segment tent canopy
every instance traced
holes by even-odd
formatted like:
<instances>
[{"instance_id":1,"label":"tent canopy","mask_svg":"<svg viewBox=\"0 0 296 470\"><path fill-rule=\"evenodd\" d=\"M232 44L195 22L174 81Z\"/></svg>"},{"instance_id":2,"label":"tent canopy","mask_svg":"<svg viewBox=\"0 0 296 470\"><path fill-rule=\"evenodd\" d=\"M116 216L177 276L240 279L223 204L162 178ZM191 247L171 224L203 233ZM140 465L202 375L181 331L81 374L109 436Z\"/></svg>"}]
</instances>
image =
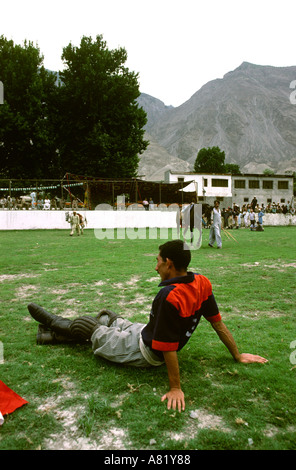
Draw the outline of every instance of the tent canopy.
<instances>
[{"instance_id":1,"label":"tent canopy","mask_svg":"<svg viewBox=\"0 0 296 470\"><path fill-rule=\"evenodd\" d=\"M194 181L192 181L192 182L188 184L188 185L183 188L179 189L179 191L188 192L192 192L197 193L197 183Z\"/></svg>"},{"instance_id":2,"label":"tent canopy","mask_svg":"<svg viewBox=\"0 0 296 470\"><path fill-rule=\"evenodd\" d=\"M142 180L137 178L117 179L113 179L83 176L66 173L63 183L66 188L68 183L75 181L83 182L85 187L89 192L93 207L102 202L110 202L115 203L117 195L127 194L129 202L137 202L141 201L145 198L147 199L152 198L155 204L165 203L169 204L176 203L181 204L189 198L188 190L180 193L179 190L183 190L184 182L168 183ZM196 193L195 186L192 192Z\"/></svg>"}]
</instances>

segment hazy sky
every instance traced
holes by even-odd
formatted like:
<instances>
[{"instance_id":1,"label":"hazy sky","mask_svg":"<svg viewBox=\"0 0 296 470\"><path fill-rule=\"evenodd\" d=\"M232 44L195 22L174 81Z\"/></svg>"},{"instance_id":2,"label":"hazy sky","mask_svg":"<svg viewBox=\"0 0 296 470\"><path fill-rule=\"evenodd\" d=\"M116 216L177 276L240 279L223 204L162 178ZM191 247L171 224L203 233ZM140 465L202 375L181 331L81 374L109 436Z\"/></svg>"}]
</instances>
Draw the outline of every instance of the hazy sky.
<instances>
[{"instance_id":1,"label":"hazy sky","mask_svg":"<svg viewBox=\"0 0 296 470\"><path fill-rule=\"evenodd\" d=\"M0 3L0 34L18 44L22 44L25 39L32 40L44 56L44 67L54 71L62 70L63 64L61 58L63 48L70 43L78 47L82 36L90 36L94 38L101 33L109 49L124 47L128 54L127 66L131 70L139 73L140 91L151 95L161 100L167 105L179 106L187 100L206 83L217 78L222 78L224 74L236 68L244 61L262 65L285 66L296 65L295 48L296 14L296 0L246 0L85 0L7 0Z\"/></svg>"}]
</instances>

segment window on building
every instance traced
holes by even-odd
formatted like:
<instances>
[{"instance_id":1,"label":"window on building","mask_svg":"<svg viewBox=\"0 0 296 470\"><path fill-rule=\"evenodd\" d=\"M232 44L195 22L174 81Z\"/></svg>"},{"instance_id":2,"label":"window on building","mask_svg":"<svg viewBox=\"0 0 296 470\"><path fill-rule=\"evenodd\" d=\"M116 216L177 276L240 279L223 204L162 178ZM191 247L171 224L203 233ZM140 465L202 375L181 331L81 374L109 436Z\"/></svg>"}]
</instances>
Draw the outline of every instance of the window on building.
<instances>
[{"instance_id":1,"label":"window on building","mask_svg":"<svg viewBox=\"0 0 296 470\"><path fill-rule=\"evenodd\" d=\"M234 187L237 189L245 189L246 185L246 181L244 180L234 180Z\"/></svg>"},{"instance_id":2,"label":"window on building","mask_svg":"<svg viewBox=\"0 0 296 470\"><path fill-rule=\"evenodd\" d=\"M220 179L212 178L212 187L228 187L228 180L226 179Z\"/></svg>"},{"instance_id":3,"label":"window on building","mask_svg":"<svg viewBox=\"0 0 296 470\"><path fill-rule=\"evenodd\" d=\"M267 189L269 190L273 189L273 181L271 180L263 180L263 189Z\"/></svg>"},{"instance_id":4,"label":"window on building","mask_svg":"<svg viewBox=\"0 0 296 470\"><path fill-rule=\"evenodd\" d=\"M259 180L249 180L249 189L258 189L260 188L260 184Z\"/></svg>"},{"instance_id":5,"label":"window on building","mask_svg":"<svg viewBox=\"0 0 296 470\"><path fill-rule=\"evenodd\" d=\"M178 177L178 182L184 182L184 177Z\"/></svg>"},{"instance_id":6,"label":"window on building","mask_svg":"<svg viewBox=\"0 0 296 470\"><path fill-rule=\"evenodd\" d=\"M285 199L282 198L281 201L281 203L285 203Z\"/></svg>"},{"instance_id":7,"label":"window on building","mask_svg":"<svg viewBox=\"0 0 296 470\"><path fill-rule=\"evenodd\" d=\"M249 198L245 197L244 200L244 202L249 202Z\"/></svg>"},{"instance_id":8,"label":"window on building","mask_svg":"<svg viewBox=\"0 0 296 470\"><path fill-rule=\"evenodd\" d=\"M287 181L278 181L278 189L281 190L285 190L289 189L289 182Z\"/></svg>"},{"instance_id":9,"label":"window on building","mask_svg":"<svg viewBox=\"0 0 296 470\"><path fill-rule=\"evenodd\" d=\"M204 178L204 187L207 187L208 183L208 182L207 178Z\"/></svg>"}]
</instances>

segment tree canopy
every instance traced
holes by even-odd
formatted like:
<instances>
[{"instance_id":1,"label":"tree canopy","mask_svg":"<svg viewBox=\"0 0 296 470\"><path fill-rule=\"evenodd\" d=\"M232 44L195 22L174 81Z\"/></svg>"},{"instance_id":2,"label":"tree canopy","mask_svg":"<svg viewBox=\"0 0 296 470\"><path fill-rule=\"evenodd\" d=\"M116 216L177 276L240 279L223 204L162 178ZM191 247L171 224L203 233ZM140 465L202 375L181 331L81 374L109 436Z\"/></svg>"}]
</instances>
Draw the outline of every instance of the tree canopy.
<instances>
[{"instance_id":1,"label":"tree canopy","mask_svg":"<svg viewBox=\"0 0 296 470\"><path fill-rule=\"evenodd\" d=\"M88 37L82 37L80 47L75 47L71 44L64 48L62 58L66 65L66 69L60 74L62 82L60 89L62 106L59 147L63 168L79 174L92 174L101 176L126 177L136 175L139 160L138 155L146 149L148 143L143 140L144 132L143 128L147 121L146 114L143 109L138 106L136 99L140 94L137 74L128 70L124 65L127 59L127 52L122 48L109 51L102 36L98 35L95 41Z\"/></svg>"},{"instance_id":2,"label":"tree canopy","mask_svg":"<svg viewBox=\"0 0 296 470\"><path fill-rule=\"evenodd\" d=\"M220 148L216 146L213 147L203 148L198 152L197 157L195 161L194 168L195 173L223 173L240 174L240 170L238 165L234 164L225 164L225 152L220 150Z\"/></svg>"},{"instance_id":3,"label":"tree canopy","mask_svg":"<svg viewBox=\"0 0 296 470\"><path fill-rule=\"evenodd\" d=\"M139 159L138 155L144 151L149 143L144 140L144 126L147 120L145 111L139 106L136 100L140 94L137 73L129 71L124 65L127 59L127 51L121 47L110 51L100 35L94 40L89 37L82 37L79 48L70 44L63 49L62 57L66 69L59 73L60 80L57 86L57 75L44 69L42 57L38 48L25 41L23 47L15 44L1 36L0 41L0 80L4 85L4 103L0 107L0 175L4 177L24 178L47 177L59 178L68 172L84 175L91 175L107 177L127 177L136 176Z\"/></svg>"},{"instance_id":4,"label":"tree canopy","mask_svg":"<svg viewBox=\"0 0 296 470\"><path fill-rule=\"evenodd\" d=\"M4 102L0 106L0 174L4 177L13 177L22 178L34 176L42 177L45 173L47 177L55 166L55 149L54 134L50 115L51 101L55 92L55 74L46 71L42 64L43 59L38 48L34 47L32 43L25 41L23 47L17 45L1 36L0 41L0 77L4 90Z\"/></svg>"}]
</instances>

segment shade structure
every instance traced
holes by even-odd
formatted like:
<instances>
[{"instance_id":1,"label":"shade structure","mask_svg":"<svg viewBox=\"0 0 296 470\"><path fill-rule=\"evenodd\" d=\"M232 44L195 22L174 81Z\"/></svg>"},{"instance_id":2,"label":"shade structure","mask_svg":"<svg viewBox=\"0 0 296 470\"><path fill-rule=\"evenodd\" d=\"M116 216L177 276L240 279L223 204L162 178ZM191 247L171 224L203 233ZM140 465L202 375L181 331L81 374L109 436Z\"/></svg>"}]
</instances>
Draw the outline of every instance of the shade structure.
<instances>
[{"instance_id":1,"label":"shade structure","mask_svg":"<svg viewBox=\"0 0 296 470\"><path fill-rule=\"evenodd\" d=\"M194 181L192 181L192 182L188 184L188 185L184 187L179 189L179 191L195 193L197 193L197 183Z\"/></svg>"}]
</instances>

